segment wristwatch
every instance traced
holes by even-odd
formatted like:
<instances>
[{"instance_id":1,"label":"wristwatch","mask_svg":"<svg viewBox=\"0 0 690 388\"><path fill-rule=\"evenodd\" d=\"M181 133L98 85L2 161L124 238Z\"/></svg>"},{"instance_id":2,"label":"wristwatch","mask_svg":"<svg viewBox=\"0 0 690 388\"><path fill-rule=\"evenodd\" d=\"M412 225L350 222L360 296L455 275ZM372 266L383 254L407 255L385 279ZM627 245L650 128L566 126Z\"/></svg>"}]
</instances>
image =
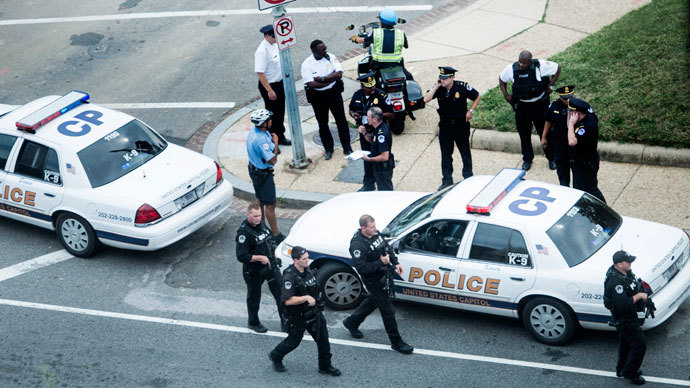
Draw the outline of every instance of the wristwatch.
<instances>
[{"instance_id":1,"label":"wristwatch","mask_svg":"<svg viewBox=\"0 0 690 388\"><path fill-rule=\"evenodd\" d=\"M475 110L474 109L470 109L469 112L473 114L475 113Z\"/></svg>"}]
</instances>

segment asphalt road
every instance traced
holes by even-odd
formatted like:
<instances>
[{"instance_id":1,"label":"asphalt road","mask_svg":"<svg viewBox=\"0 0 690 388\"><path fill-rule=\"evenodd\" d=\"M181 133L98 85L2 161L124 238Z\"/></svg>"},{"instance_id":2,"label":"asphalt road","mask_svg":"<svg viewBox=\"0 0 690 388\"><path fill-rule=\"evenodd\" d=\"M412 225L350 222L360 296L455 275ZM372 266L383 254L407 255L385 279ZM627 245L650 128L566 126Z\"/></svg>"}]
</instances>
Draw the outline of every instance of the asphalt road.
<instances>
[{"instance_id":1,"label":"asphalt road","mask_svg":"<svg viewBox=\"0 0 690 388\"><path fill-rule=\"evenodd\" d=\"M106 248L91 260L73 258L0 281L0 387L101 387L280 386L330 385L335 386L393 386L406 387L459 385L472 387L549 386L627 386L626 382L611 376L616 361L616 333L580 330L569 346L550 347L531 340L518 321L407 303L396 303L396 312L403 337L418 350L409 357L391 351L378 312L367 319L361 327L366 337L354 341L341 325L348 312L326 310L334 363L344 374L336 378L317 374L315 345L309 340L285 359L287 374L274 373L266 355L281 339L275 305L265 286L260 315L270 332L262 336L246 330L246 288L240 274L241 265L234 258L234 234L244 215L232 210L189 237L161 251L146 253ZM647 333L649 347L643 368L646 375L664 379L687 379L689 371L690 305L687 301L667 323ZM4 268L60 249L53 233L10 220L0 219L1 251L0 268ZM287 231L295 221L279 219L281 229Z\"/></svg>"}]
</instances>

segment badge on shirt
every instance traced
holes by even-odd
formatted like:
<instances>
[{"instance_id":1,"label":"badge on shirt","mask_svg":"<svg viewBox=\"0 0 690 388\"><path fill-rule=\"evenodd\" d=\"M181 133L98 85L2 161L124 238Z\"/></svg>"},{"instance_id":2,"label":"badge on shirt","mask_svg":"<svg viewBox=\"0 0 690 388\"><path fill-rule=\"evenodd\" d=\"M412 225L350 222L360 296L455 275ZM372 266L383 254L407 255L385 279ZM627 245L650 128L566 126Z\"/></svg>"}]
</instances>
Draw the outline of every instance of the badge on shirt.
<instances>
[{"instance_id":1,"label":"badge on shirt","mask_svg":"<svg viewBox=\"0 0 690 388\"><path fill-rule=\"evenodd\" d=\"M238 242L242 244L243 243L246 241L246 237L244 235L240 235L238 238Z\"/></svg>"},{"instance_id":2,"label":"badge on shirt","mask_svg":"<svg viewBox=\"0 0 690 388\"><path fill-rule=\"evenodd\" d=\"M286 290L290 290L292 286L291 282L289 281L285 281L284 283L284 287Z\"/></svg>"},{"instance_id":3,"label":"badge on shirt","mask_svg":"<svg viewBox=\"0 0 690 388\"><path fill-rule=\"evenodd\" d=\"M622 284L621 286L620 284L615 287L615 290L618 294L622 294L624 290Z\"/></svg>"},{"instance_id":4,"label":"badge on shirt","mask_svg":"<svg viewBox=\"0 0 690 388\"><path fill-rule=\"evenodd\" d=\"M360 258L361 252L358 250L354 250L353 252L353 256L356 258Z\"/></svg>"},{"instance_id":5,"label":"badge on shirt","mask_svg":"<svg viewBox=\"0 0 690 388\"><path fill-rule=\"evenodd\" d=\"M374 105L378 104L378 98L374 98L373 103Z\"/></svg>"},{"instance_id":6,"label":"badge on shirt","mask_svg":"<svg viewBox=\"0 0 690 388\"><path fill-rule=\"evenodd\" d=\"M584 127L580 127L577 132L577 134L581 136L582 135L586 132L585 131Z\"/></svg>"},{"instance_id":7,"label":"badge on shirt","mask_svg":"<svg viewBox=\"0 0 690 388\"><path fill-rule=\"evenodd\" d=\"M458 99L460 96L459 92L456 92L455 94L455 98Z\"/></svg>"},{"instance_id":8,"label":"badge on shirt","mask_svg":"<svg viewBox=\"0 0 690 388\"><path fill-rule=\"evenodd\" d=\"M380 143L384 143L385 141L385 137L384 135L380 135L378 136L378 140Z\"/></svg>"},{"instance_id":9,"label":"badge on shirt","mask_svg":"<svg viewBox=\"0 0 690 388\"><path fill-rule=\"evenodd\" d=\"M268 143L264 143L262 146L263 149L267 151L269 150L269 145Z\"/></svg>"}]
</instances>

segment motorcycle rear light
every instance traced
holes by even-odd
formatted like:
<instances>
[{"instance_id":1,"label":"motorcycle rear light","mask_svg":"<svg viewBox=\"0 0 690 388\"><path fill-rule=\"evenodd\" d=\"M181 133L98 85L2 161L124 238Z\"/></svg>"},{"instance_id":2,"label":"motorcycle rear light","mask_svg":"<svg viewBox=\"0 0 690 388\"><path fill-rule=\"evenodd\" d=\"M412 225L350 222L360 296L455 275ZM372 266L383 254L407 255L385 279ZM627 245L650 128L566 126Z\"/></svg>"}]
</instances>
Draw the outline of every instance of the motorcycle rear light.
<instances>
[{"instance_id":1,"label":"motorcycle rear light","mask_svg":"<svg viewBox=\"0 0 690 388\"><path fill-rule=\"evenodd\" d=\"M139 224L142 225L151 223L160 219L161 217L159 213L150 205L146 203L140 207L137 211L135 219L135 224Z\"/></svg>"},{"instance_id":2,"label":"motorcycle rear light","mask_svg":"<svg viewBox=\"0 0 690 388\"><path fill-rule=\"evenodd\" d=\"M387 79L386 82L395 82L402 81L405 79L401 78L390 78L392 79Z\"/></svg>"},{"instance_id":3,"label":"motorcycle rear light","mask_svg":"<svg viewBox=\"0 0 690 388\"><path fill-rule=\"evenodd\" d=\"M219 164L219 163L214 161L215 164L217 169L216 182L217 185L223 178L222 170L220 165Z\"/></svg>"},{"instance_id":4,"label":"motorcycle rear light","mask_svg":"<svg viewBox=\"0 0 690 388\"><path fill-rule=\"evenodd\" d=\"M393 103L393 107L395 111L399 111L403 109L403 104L401 102L397 101Z\"/></svg>"}]
</instances>

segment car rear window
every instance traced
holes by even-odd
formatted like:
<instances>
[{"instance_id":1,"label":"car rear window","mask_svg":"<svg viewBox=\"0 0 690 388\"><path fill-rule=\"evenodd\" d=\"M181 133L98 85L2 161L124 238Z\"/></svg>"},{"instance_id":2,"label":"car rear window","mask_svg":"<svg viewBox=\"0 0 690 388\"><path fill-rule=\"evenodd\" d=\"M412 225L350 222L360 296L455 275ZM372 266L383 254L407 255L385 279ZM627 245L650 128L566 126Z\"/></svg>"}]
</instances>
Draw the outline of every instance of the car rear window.
<instances>
[{"instance_id":1,"label":"car rear window","mask_svg":"<svg viewBox=\"0 0 690 388\"><path fill-rule=\"evenodd\" d=\"M139 120L135 119L108 134L89 146L78 152L78 156L85 170L92 187L96 188L109 183L131 172L157 155L167 147L167 142L159 135Z\"/></svg>"},{"instance_id":2,"label":"car rear window","mask_svg":"<svg viewBox=\"0 0 690 388\"><path fill-rule=\"evenodd\" d=\"M547 234L558 248L570 267L575 266L585 261L595 253L611 239L617 231L622 223L622 217L605 204L589 194L585 193L552 227L547 230Z\"/></svg>"}]
</instances>

